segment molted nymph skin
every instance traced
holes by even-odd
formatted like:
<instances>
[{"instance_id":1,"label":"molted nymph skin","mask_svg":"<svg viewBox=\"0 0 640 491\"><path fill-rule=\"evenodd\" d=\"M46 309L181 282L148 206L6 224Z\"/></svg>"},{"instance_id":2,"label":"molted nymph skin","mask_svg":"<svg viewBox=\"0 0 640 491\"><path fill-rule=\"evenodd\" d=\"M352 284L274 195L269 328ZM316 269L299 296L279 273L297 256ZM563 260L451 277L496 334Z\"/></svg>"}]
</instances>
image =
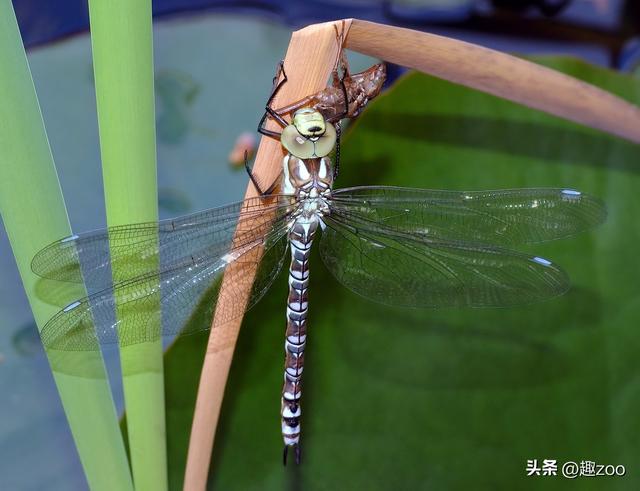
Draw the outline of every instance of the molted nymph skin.
<instances>
[{"instance_id":1,"label":"molted nymph skin","mask_svg":"<svg viewBox=\"0 0 640 491\"><path fill-rule=\"evenodd\" d=\"M327 122L333 123L345 118L353 118L359 115L369 101L377 96L380 92L386 79L386 66L383 62L372 66L366 71L341 77L338 71L334 71L332 85L310 96L304 98L280 109L279 114L292 114L301 107L308 107L319 111ZM346 114L345 113L345 91L348 99L348 108Z\"/></svg>"},{"instance_id":2,"label":"molted nymph skin","mask_svg":"<svg viewBox=\"0 0 640 491\"><path fill-rule=\"evenodd\" d=\"M324 157L332 151L336 143L337 137L336 131L333 125L325 122L321 114L317 111L306 109L302 109L295 114L294 119L294 124L288 125L283 131L280 138L282 146L291 154L302 159L307 159ZM312 116L310 119L296 122L296 119L301 111ZM319 132L320 125L316 117L322 122L322 133Z\"/></svg>"},{"instance_id":3,"label":"molted nymph skin","mask_svg":"<svg viewBox=\"0 0 640 491\"><path fill-rule=\"evenodd\" d=\"M333 121L340 115L351 119L357 117L370 101L380 93L386 79L386 66L383 62L372 66L363 72L351 76L345 80L345 86L348 96L348 110L346 115L338 113L336 115L335 111L344 107L344 91L337 73L333 73L333 84L325 95L326 99L318 104L317 108L328 121Z\"/></svg>"}]
</instances>

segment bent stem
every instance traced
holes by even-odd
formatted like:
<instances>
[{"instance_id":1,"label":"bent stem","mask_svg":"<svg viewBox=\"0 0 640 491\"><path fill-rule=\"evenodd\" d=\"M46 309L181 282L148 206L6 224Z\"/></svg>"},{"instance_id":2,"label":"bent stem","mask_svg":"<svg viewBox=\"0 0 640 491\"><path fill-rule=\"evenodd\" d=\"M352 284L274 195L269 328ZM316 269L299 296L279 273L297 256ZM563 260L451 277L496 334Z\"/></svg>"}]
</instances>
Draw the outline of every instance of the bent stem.
<instances>
[{"instance_id":1,"label":"bent stem","mask_svg":"<svg viewBox=\"0 0 640 491\"><path fill-rule=\"evenodd\" d=\"M347 48L432 75L446 80L491 94L572 121L640 143L640 108L604 90L557 71L511 55L447 37L354 19L345 44Z\"/></svg>"}]
</instances>

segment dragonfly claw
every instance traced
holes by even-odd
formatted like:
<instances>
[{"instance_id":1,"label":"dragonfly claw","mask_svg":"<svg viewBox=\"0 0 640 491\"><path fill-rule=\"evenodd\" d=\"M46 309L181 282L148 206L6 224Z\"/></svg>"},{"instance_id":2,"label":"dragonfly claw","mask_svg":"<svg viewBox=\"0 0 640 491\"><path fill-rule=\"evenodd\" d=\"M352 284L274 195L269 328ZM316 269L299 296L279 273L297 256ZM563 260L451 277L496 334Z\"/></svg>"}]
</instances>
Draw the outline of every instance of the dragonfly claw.
<instances>
[{"instance_id":1,"label":"dragonfly claw","mask_svg":"<svg viewBox=\"0 0 640 491\"><path fill-rule=\"evenodd\" d=\"M289 448L292 447L294 448L295 456L295 462L298 466L301 462L301 448L299 444L295 444L291 445L285 445L283 452L283 465L286 466L287 462L287 457Z\"/></svg>"}]
</instances>

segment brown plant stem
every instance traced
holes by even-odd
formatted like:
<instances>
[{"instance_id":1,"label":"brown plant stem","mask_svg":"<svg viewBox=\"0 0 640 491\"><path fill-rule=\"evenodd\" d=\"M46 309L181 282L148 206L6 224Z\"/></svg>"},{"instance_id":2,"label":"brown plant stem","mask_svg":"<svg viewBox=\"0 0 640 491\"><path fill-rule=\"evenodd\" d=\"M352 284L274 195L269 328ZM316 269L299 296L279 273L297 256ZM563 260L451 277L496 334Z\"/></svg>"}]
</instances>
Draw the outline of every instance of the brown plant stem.
<instances>
[{"instance_id":1,"label":"brown plant stem","mask_svg":"<svg viewBox=\"0 0 640 491\"><path fill-rule=\"evenodd\" d=\"M238 318L226 323L220 323L218 315L214 317L202 371L192 427L184 484L184 489L191 491L205 489L214 438L228 374L242 318ZM310 26L293 34L284 61L288 81L282 88L274 102L274 107L282 106L324 88L339 54L333 22ZM258 149L253 173L265 187L279 177L282 167L283 150L279 142L263 136ZM248 296L254 276L247 277L246 267L240 275L236 268L229 267L225 273L216 312L225 311L224 285L231 284L236 292L242 286ZM257 197L257 191L250 183L244 198ZM349 23L336 22L338 29L348 28ZM278 129L271 125L269 129ZM259 256L261 250L254 253Z\"/></svg>"},{"instance_id":2,"label":"brown plant stem","mask_svg":"<svg viewBox=\"0 0 640 491\"><path fill-rule=\"evenodd\" d=\"M452 82L472 88L597 129L640 143L640 108L606 91L562 73L510 55L473 44L441 36L354 19L345 44L347 48L432 75Z\"/></svg>"}]
</instances>

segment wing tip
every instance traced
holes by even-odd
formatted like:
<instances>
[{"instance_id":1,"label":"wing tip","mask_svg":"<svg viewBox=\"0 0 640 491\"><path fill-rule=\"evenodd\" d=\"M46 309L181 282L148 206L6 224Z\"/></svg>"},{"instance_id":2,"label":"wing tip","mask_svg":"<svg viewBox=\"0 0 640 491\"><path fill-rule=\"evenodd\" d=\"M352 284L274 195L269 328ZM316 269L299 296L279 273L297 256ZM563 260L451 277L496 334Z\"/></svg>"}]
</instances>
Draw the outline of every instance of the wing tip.
<instances>
[{"instance_id":1,"label":"wing tip","mask_svg":"<svg viewBox=\"0 0 640 491\"><path fill-rule=\"evenodd\" d=\"M560 190L561 197L564 201L580 203L586 206L585 210L588 209L591 220L587 223L585 228L589 228L597 226L605 222L608 215L608 211L605 203L601 198L588 194L583 193L578 190L570 188L565 188Z\"/></svg>"},{"instance_id":2,"label":"wing tip","mask_svg":"<svg viewBox=\"0 0 640 491\"><path fill-rule=\"evenodd\" d=\"M72 234L61 239L55 241L47 245L38 251L31 260L30 267L32 272L37 275L44 278L49 278L51 268L49 266L52 261L52 258L47 256L52 252L50 251L55 251L56 245L63 244L67 247L66 244L71 244L80 237L76 234Z\"/></svg>"}]
</instances>

